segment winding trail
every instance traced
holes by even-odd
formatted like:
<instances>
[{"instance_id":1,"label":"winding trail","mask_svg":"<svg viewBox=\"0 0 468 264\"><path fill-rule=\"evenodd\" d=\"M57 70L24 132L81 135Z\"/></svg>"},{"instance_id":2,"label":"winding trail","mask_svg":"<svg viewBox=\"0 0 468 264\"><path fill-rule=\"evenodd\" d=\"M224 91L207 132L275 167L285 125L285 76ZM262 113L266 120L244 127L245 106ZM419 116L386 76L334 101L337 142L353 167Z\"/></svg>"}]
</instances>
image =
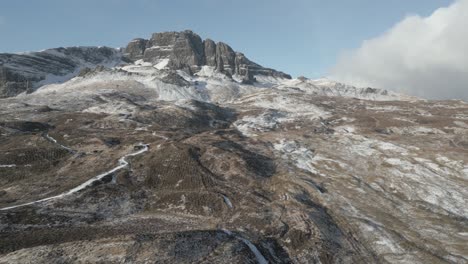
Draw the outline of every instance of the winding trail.
<instances>
[{"instance_id":1,"label":"winding trail","mask_svg":"<svg viewBox=\"0 0 468 264\"><path fill-rule=\"evenodd\" d=\"M118 165L112 169L96 176L92 178L78 186L68 191L58 195L38 200L31 202L13 206L2 208L1 207L0 211L3 211L12 209L26 206L40 203L61 198L72 194L84 189L89 186L94 182L101 179L106 176L110 174L114 173L128 166L129 164L125 158L139 155L149 150L149 145L141 143L138 145L143 148L139 150L139 151L125 155L118 160ZM51 137L47 135L45 135L55 142L57 141ZM66 149L70 149L68 147L62 146Z\"/></svg>"},{"instance_id":2,"label":"winding trail","mask_svg":"<svg viewBox=\"0 0 468 264\"><path fill-rule=\"evenodd\" d=\"M136 152L128 154L122 157L118 161L118 165L110 170L109 170L94 177L74 188L68 191L58 195L42 199L27 203L1 208L0 211L4 211L26 206L40 203L62 198L80 191L91 185L94 182L100 180L106 176L110 174L114 173L128 166L129 163L126 158L135 156L143 154L149 150L149 145L141 143L138 145L142 148ZM233 237L239 240L247 246L254 255L256 259L259 264L267 264L269 263L254 244L250 241L225 229L221 230L228 235ZM57 142L57 140L47 134L43 134L45 138L55 144L59 145L60 147L69 151L74 154L76 151ZM226 195L222 195L225 202L229 208L233 208L232 202L230 200ZM0 167L12 167L17 165L0 165ZM169 138L161 136L160 137L166 140Z\"/></svg>"},{"instance_id":3,"label":"winding trail","mask_svg":"<svg viewBox=\"0 0 468 264\"><path fill-rule=\"evenodd\" d=\"M12 168L18 166L14 164L10 164L12 165L0 165L0 168Z\"/></svg>"},{"instance_id":4,"label":"winding trail","mask_svg":"<svg viewBox=\"0 0 468 264\"><path fill-rule=\"evenodd\" d=\"M48 133L45 133L44 136L46 139L55 144L56 144L62 148L72 153L75 153L76 151L70 148L59 143L58 142L55 138L51 137Z\"/></svg>"}]
</instances>

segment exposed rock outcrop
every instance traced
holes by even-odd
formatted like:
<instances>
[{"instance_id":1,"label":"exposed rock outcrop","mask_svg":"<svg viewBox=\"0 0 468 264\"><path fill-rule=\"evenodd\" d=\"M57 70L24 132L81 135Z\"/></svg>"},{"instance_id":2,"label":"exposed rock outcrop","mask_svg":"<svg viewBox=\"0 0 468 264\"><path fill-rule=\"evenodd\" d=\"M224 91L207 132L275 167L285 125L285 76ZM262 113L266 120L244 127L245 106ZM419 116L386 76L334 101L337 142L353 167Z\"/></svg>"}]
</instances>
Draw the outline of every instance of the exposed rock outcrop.
<instances>
[{"instance_id":1,"label":"exposed rock outcrop","mask_svg":"<svg viewBox=\"0 0 468 264\"><path fill-rule=\"evenodd\" d=\"M127 45L126 50L126 52L127 56L135 60L137 60L142 59L145 51L148 40L147 40L139 38L133 40Z\"/></svg>"},{"instance_id":2,"label":"exposed rock outcrop","mask_svg":"<svg viewBox=\"0 0 468 264\"><path fill-rule=\"evenodd\" d=\"M217 46L215 42L214 41L210 39L207 39L203 41L204 46L205 58L205 62L207 66L211 66L216 67L217 65L216 54L216 50Z\"/></svg>"},{"instance_id":3,"label":"exposed rock outcrop","mask_svg":"<svg viewBox=\"0 0 468 264\"><path fill-rule=\"evenodd\" d=\"M216 43L210 39L202 40L200 36L188 30L181 32L170 32L156 33L148 40L140 39L136 39L130 42L125 50L124 56L133 61L142 59L146 62L150 62L156 64L164 60L170 60L168 65L171 69L184 70L190 73L194 73L200 70L201 66L210 66L215 67L217 71L224 73L230 76L235 75L240 75L243 79L244 83L251 83L255 81L254 75L263 75L289 79L291 76L275 70L263 67L251 61L243 54L235 51L228 45L222 42ZM144 43L147 43L143 50Z\"/></svg>"}]
</instances>

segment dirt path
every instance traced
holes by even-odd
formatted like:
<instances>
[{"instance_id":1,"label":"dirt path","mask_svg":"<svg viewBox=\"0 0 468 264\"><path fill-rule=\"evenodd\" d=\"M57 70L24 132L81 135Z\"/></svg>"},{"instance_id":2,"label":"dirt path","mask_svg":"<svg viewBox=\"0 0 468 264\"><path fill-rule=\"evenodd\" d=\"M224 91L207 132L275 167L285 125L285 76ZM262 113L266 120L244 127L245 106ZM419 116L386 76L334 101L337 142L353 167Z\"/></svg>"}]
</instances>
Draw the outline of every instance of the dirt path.
<instances>
[{"instance_id":1,"label":"dirt path","mask_svg":"<svg viewBox=\"0 0 468 264\"><path fill-rule=\"evenodd\" d=\"M42 199L27 203L17 205L3 208L0 209L0 211L3 211L26 206L40 203L61 198L72 194L82 190L89 186L94 182L100 180L106 176L110 174L114 173L128 166L129 164L126 158L136 156L144 153L149 150L149 145L141 143L138 145L142 148L136 152L128 154L122 157L118 161L118 165L115 167L107 171L92 178L78 186L68 191L58 195ZM61 146L61 147L70 151L75 151L60 144L53 138L46 134L45 137L57 144Z\"/></svg>"}]
</instances>

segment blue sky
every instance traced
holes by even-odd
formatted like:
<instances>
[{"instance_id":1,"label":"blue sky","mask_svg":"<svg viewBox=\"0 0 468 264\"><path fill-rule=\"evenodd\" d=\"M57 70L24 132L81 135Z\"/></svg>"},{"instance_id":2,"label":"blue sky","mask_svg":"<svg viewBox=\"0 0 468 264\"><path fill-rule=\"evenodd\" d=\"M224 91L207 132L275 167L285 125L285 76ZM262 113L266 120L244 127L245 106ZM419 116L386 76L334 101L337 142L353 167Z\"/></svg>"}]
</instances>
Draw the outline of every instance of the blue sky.
<instances>
[{"instance_id":1,"label":"blue sky","mask_svg":"<svg viewBox=\"0 0 468 264\"><path fill-rule=\"evenodd\" d=\"M338 56L347 50L358 48L364 40L380 35L407 16L415 14L428 17L436 8L449 5L453 0L396 0L388 1L378 0L239 0L235 1L221 0L169 0L165 1L153 0L82 0L78 1L58 0L0 0L0 52L14 52L36 50L62 46L89 45L123 46L134 37L148 38L152 32L192 29L204 38L210 38L228 43L236 50L243 52L253 60L263 65L285 71L295 76L322 77L336 63Z\"/></svg>"}]
</instances>

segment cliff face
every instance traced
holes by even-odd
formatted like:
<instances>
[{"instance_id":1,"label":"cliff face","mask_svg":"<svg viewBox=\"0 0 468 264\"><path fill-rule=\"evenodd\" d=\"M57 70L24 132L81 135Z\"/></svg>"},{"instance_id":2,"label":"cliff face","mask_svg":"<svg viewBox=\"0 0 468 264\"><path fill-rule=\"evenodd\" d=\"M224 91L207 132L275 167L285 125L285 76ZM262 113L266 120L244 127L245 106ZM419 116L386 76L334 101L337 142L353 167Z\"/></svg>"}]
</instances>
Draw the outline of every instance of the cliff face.
<instances>
[{"instance_id":1,"label":"cliff face","mask_svg":"<svg viewBox=\"0 0 468 264\"><path fill-rule=\"evenodd\" d=\"M168 61L168 66L173 69L184 70L190 73L194 73L200 70L201 66L210 66L215 67L217 71L230 75L238 75L242 77L245 82L254 82L254 75L264 75L290 79L291 76L275 70L263 67L251 61L243 54L239 52L235 52L230 46L222 42L216 43L210 39L202 40L200 36L190 31L185 31L181 32L173 32L155 33L149 40L141 39L132 40L125 49L124 56L133 61L142 59L143 61L157 64L165 60Z\"/></svg>"}]
</instances>

